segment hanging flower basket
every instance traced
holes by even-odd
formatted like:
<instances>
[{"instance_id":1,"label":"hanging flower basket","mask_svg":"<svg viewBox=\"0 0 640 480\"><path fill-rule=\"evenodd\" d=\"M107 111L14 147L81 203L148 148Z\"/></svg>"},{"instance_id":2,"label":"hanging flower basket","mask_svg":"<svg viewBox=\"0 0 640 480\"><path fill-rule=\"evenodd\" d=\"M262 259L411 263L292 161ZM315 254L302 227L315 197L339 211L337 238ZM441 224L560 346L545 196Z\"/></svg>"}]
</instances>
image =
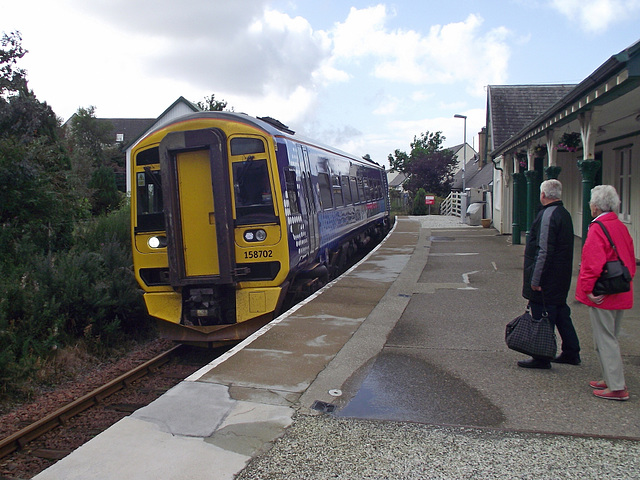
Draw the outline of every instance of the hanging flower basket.
<instances>
[{"instance_id":1,"label":"hanging flower basket","mask_svg":"<svg viewBox=\"0 0 640 480\"><path fill-rule=\"evenodd\" d=\"M514 154L521 168L526 169L528 166L528 162L526 153L521 151L516 151Z\"/></svg>"},{"instance_id":2,"label":"hanging flower basket","mask_svg":"<svg viewBox=\"0 0 640 480\"><path fill-rule=\"evenodd\" d=\"M542 158L546 155L547 151L547 150L546 146L539 145L535 147L534 152L534 157L537 158Z\"/></svg>"},{"instance_id":3,"label":"hanging flower basket","mask_svg":"<svg viewBox=\"0 0 640 480\"><path fill-rule=\"evenodd\" d=\"M556 149L561 150L572 152L576 152L580 146L581 142L581 137L579 133L575 132L569 133L564 133L560 139Z\"/></svg>"}]
</instances>

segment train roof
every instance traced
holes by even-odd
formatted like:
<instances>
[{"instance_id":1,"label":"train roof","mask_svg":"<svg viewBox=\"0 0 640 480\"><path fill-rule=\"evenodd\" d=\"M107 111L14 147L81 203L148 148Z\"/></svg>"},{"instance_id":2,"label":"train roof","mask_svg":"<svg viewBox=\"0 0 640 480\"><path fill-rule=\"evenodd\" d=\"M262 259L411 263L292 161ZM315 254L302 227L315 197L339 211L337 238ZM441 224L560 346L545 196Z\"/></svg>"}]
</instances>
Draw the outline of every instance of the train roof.
<instances>
[{"instance_id":1,"label":"train roof","mask_svg":"<svg viewBox=\"0 0 640 480\"><path fill-rule=\"evenodd\" d=\"M287 138L291 140L320 148L349 158L353 160L368 163L378 168L384 168L370 158L360 157L345 152L317 141L298 135L286 125L271 117L261 117L255 118L243 113L212 111L205 111L185 115L175 118L173 122L180 122L195 119L209 118L231 120L250 125L260 129L264 131L271 136ZM161 127L166 127L167 123Z\"/></svg>"}]
</instances>

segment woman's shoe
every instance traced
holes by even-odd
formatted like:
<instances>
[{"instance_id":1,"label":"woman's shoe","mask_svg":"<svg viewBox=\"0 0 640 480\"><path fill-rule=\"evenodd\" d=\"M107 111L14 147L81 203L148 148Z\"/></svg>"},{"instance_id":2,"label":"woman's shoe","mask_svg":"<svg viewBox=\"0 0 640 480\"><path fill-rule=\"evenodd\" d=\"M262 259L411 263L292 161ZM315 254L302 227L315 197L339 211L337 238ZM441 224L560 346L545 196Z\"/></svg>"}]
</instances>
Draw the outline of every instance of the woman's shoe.
<instances>
[{"instance_id":1,"label":"woman's shoe","mask_svg":"<svg viewBox=\"0 0 640 480\"><path fill-rule=\"evenodd\" d=\"M621 390L611 391L607 391L608 389L602 390L594 390L593 393L596 397L607 399L622 401L625 401L629 399L629 395L627 389Z\"/></svg>"},{"instance_id":2,"label":"woman's shoe","mask_svg":"<svg viewBox=\"0 0 640 480\"><path fill-rule=\"evenodd\" d=\"M603 390L607 388L605 381L590 381L589 384L591 388L596 389L601 389Z\"/></svg>"}]
</instances>

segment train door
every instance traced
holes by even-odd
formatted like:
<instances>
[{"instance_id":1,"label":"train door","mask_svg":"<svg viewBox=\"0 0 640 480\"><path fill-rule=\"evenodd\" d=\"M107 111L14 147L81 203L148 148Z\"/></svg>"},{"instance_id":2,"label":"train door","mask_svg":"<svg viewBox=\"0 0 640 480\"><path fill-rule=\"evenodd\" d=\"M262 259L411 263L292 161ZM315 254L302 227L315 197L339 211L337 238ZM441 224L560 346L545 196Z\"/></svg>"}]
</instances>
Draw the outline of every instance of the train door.
<instances>
[{"instance_id":1,"label":"train door","mask_svg":"<svg viewBox=\"0 0 640 480\"><path fill-rule=\"evenodd\" d=\"M310 250L313 255L317 251L319 243L319 234L317 220L317 211L314 192L311 181L311 170L307 147L302 145L298 145L300 156L302 163L302 177L301 181L304 191L305 203L307 208L308 218L308 226Z\"/></svg>"},{"instance_id":2,"label":"train door","mask_svg":"<svg viewBox=\"0 0 640 480\"><path fill-rule=\"evenodd\" d=\"M232 284L235 265L233 260L232 221L227 157L225 144L226 140L222 131L215 129L201 130L169 133L160 143L160 159L163 184L169 188L165 190L164 205L167 224L168 248L171 284L175 287L203 284Z\"/></svg>"}]
</instances>

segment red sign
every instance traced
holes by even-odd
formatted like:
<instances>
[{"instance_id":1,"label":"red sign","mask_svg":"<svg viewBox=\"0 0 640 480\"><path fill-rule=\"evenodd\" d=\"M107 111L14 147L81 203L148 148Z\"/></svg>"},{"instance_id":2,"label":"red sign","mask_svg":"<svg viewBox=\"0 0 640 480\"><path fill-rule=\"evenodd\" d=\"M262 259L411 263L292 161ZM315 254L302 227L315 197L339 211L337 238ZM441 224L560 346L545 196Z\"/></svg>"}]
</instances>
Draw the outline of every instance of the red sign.
<instances>
[{"instance_id":1,"label":"red sign","mask_svg":"<svg viewBox=\"0 0 640 480\"><path fill-rule=\"evenodd\" d=\"M427 205L431 205L435 204L435 196L433 195L426 195L425 198L425 204Z\"/></svg>"}]
</instances>

